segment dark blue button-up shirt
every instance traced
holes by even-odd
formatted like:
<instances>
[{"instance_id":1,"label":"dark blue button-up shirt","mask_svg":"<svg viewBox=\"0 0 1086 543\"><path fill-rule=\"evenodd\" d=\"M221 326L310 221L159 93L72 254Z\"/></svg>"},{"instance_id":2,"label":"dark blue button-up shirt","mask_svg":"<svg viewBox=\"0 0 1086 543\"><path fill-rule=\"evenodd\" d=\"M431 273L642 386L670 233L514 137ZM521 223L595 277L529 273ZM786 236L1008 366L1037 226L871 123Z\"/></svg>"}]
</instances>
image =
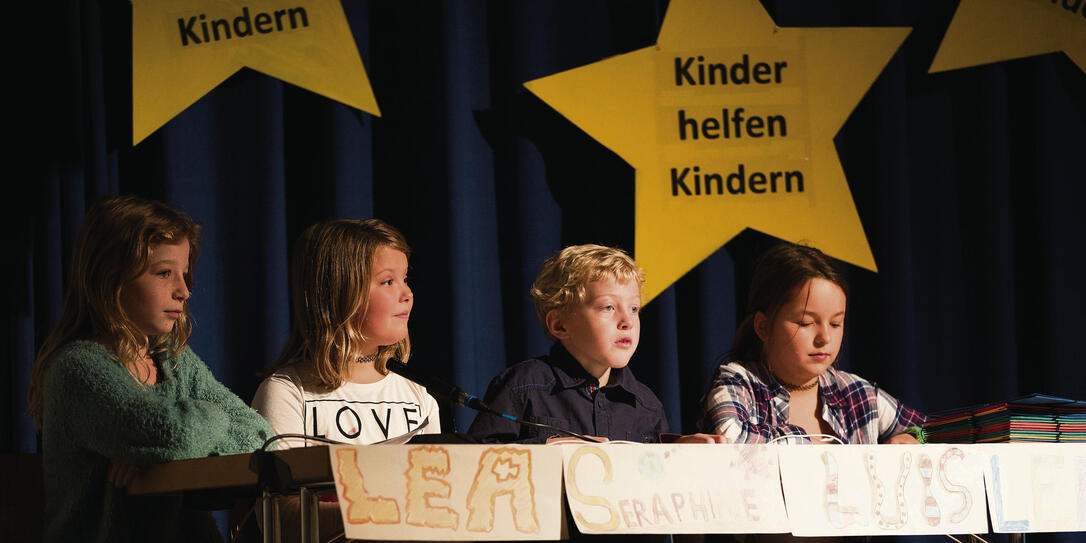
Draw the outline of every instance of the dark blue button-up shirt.
<instances>
[{"instance_id":1,"label":"dark blue button-up shirt","mask_svg":"<svg viewBox=\"0 0 1086 543\"><path fill-rule=\"evenodd\" d=\"M560 343L554 343L548 356L525 361L508 368L492 380L483 401L497 411L530 421L542 423L587 435L637 442L657 442L660 434L669 430L662 404L651 390L637 380L628 368L612 368L607 385L601 388L597 379L586 372ZM512 421L487 413L479 413L469 429L469 434L485 443L541 443L557 434L552 430L520 425Z\"/></svg>"}]
</instances>

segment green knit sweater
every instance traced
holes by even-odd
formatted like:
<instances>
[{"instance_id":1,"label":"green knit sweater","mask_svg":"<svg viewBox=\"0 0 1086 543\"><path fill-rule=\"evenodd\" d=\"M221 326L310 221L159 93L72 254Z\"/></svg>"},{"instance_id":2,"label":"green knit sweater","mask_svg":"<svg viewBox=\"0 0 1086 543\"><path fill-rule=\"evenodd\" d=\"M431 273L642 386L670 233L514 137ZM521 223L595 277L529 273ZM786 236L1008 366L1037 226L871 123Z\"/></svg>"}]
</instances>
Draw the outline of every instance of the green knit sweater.
<instances>
[{"instance_id":1,"label":"green knit sweater","mask_svg":"<svg viewBox=\"0 0 1086 543\"><path fill-rule=\"evenodd\" d=\"M258 448L271 432L265 420L216 379L204 363L187 347L176 359L156 359L160 381L154 386L139 385L102 345L89 341L72 341L53 353L44 375L44 401L42 435L46 498L46 541L182 541L219 539L209 514L183 510L179 496L151 497L129 496L125 489L117 489L107 481L112 460L142 465L189 458L250 452Z\"/></svg>"}]
</instances>

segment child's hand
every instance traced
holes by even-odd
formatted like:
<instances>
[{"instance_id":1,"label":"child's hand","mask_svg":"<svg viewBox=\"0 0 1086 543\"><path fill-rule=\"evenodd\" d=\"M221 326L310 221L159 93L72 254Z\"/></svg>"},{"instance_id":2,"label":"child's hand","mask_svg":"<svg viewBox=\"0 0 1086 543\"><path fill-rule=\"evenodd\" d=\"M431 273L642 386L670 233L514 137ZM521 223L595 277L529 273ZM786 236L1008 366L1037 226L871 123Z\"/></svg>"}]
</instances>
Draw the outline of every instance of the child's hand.
<instances>
[{"instance_id":1,"label":"child's hand","mask_svg":"<svg viewBox=\"0 0 1086 543\"><path fill-rule=\"evenodd\" d=\"M130 464L118 461L113 461L111 465L108 481L118 488L123 488L129 485L135 477L143 471L143 467Z\"/></svg>"},{"instance_id":2,"label":"child's hand","mask_svg":"<svg viewBox=\"0 0 1086 543\"><path fill-rule=\"evenodd\" d=\"M546 444L559 443L579 443L583 444L588 442L581 439L573 437L553 437L547 439ZM604 437L586 436L601 442L606 442L610 440Z\"/></svg>"},{"instance_id":3,"label":"child's hand","mask_svg":"<svg viewBox=\"0 0 1086 543\"><path fill-rule=\"evenodd\" d=\"M912 435L908 433L903 433L895 435L886 442L888 444L919 444L919 441Z\"/></svg>"},{"instance_id":4,"label":"child's hand","mask_svg":"<svg viewBox=\"0 0 1086 543\"><path fill-rule=\"evenodd\" d=\"M677 438L673 443L723 443L723 436L714 434L695 433L697 434L684 435Z\"/></svg>"}]
</instances>

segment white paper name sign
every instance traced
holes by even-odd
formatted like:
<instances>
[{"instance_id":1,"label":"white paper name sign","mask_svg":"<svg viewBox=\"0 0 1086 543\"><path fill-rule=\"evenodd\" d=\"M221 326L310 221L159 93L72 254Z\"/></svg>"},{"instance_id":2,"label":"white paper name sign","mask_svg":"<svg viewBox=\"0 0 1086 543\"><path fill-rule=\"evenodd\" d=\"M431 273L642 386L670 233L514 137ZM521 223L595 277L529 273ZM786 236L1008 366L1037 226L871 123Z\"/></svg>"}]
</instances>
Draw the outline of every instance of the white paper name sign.
<instances>
[{"instance_id":1,"label":"white paper name sign","mask_svg":"<svg viewBox=\"0 0 1086 543\"><path fill-rule=\"evenodd\" d=\"M977 446L933 445L856 445L834 446L797 445L779 447L781 476L792 533L798 536L977 533L987 532L982 467L984 451Z\"/></svg>"},{"instance_id":2,"label":"white paper name sign","mask_svg":"<svg viewBox=\"0 0 1086 543\"><path fill-rule=\"evenodd\" d=\"M567 499L578 529L583 533L769 533L786 531L787 519L780 490L775 446L700 445L696 444L650 445L602 444L581 446L563 445Z\"/></svg>"},{"instance_id":3,"label":"white paper name sign","mask_svg":"<svg viewBox=\"0 0 1086 543\"><path fill-rule=\"evenodd\" d=\"M562 518L561 503L561 451L553 447L538 446L431 445L427 446L373 445L329 447L330 460L347 538L387 540L555 540L560 538Z\"/></svg>"},{"instance_id":4,"label":"white paper name sign","mask_svg":"<svg viewBox=\"0 0 1086 543\"><path fill-rule=\"evenodd\" d=\"M988 454L984 468L992 530L998 533L1019 532L1086 531L1086 444L1061 443L1057 444L995 444L984 446Z\"/></svg>"}]
</instances>

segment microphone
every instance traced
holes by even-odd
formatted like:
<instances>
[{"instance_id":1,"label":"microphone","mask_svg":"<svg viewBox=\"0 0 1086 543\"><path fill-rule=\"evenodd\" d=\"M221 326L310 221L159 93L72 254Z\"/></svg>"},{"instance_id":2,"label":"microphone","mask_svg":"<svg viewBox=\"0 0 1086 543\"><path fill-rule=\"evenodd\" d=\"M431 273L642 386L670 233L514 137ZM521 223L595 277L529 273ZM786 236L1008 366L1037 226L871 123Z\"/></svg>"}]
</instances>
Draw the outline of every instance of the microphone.
<instances>
[{"instance_id":1,"label":"microphone","mask_svg":"<svg viewBox=\"0 0 1086 543\"><path fill-rule=\"evenodd\" d=\"M477 397L465 392L457 386L444 382L424 372L418 370L404 363L397 358L393 357L386 360L386 368L390 371L396 373L409 380L425 387L430 394L436 397L448 399L460 405L482 412L488 413L514 422L523 425L545 428L561 434L581 439L588 442L597 443L597 440L578 433L546 424L523 420L513 416L499 412L490 407Z\"/></svg>"},{"instance_id":2,"label":"microphone","mask_svg":"<svg viewBox=\"0 0 1086 543\"><path fill-rule=\"evenodd\" d=\"M429 393L437 397L444 398L466 407L480 411L501 415L482 402L478 397L467 393L458 387L444 382L434 377L405 364L397 358L393 357L386 361L386 369L398 374L407 379L425 387Z\"/></svg>"}]
</instances>

